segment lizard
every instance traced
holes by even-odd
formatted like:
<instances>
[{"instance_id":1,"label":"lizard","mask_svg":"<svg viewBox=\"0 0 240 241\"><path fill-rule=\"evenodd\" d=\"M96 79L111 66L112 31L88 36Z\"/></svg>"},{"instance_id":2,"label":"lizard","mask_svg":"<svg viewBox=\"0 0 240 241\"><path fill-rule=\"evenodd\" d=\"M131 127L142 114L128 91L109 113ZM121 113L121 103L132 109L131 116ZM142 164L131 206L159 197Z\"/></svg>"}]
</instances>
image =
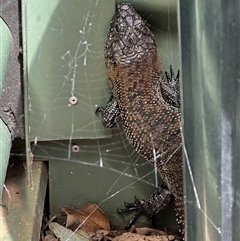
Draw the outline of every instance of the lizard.
<instances>
[{"instance_id":1,"label":"lizard","mask_svg":"<svg viewBox=\"0 0 240 241\"><path fill-rule=\"evenodd\" d=\"M111 128L121 119L124 131L129 142L148 162L157 167L164 184L146 201L135 199L135 203L124 205L130 210L138 210L136 217L140 212L145 211L152 216L162 210L174 199L175 214L181 236L184 237L184 210L183 187L183 173L181 123L179 80L179 70L176 78L171 65L170 68L170 74L166 71L167 81L163 81L163 70L154 35L148 27L146 23L136 11L130 3L122 2L116 6L116 10L112 18L105 42L105 64L112 94L105 108L99 106L95 112L97 116L101 117L102 123L105 127ZM120 213L125 210L119 210Z\"/></svg>"}]
</instances>

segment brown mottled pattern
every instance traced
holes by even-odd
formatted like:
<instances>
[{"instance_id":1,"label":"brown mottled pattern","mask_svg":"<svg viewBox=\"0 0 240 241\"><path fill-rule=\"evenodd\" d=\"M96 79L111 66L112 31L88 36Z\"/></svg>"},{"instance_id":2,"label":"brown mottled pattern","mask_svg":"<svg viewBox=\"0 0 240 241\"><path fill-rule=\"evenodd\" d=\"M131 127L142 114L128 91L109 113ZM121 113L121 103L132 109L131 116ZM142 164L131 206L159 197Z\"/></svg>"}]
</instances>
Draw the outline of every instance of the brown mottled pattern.
<instances>
[{"instance_id":1,"label":"brown mottled pattern","mask_svg":"<svg viewBox=\"0 0 240 241\"><path fill-rule=\"evenodd\" d=\"M168 104L162 97L160 84L162 80L162 66L153 33L149 29L143 20L129 3L122 3L117 6L115 14L112 19L105 44L105 56L107 72L112 90L120 110L120 114L126 135L129 141L135 149L151 163L157 162L158 170L163 180L169 189L175 196L175 204L176 216L180 231L184 234L184 214L183 191L182 158L182 143L180 127L180 109Z\"/></svg>"}]
</instances>

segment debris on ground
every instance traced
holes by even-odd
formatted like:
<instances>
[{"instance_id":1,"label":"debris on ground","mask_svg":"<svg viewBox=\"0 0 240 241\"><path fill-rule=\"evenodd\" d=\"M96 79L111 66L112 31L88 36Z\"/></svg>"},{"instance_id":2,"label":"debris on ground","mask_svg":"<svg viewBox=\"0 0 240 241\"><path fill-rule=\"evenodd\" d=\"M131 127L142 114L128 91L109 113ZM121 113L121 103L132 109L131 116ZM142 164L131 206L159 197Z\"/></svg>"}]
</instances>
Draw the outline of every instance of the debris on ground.
<instances>
[{"instance_id":1,"label":"debris on ground","mask_svg":"<svg viewBox=\"0 0 240 241\"><path fill-rule=\"evenodd\" d=\"M146 227L136 228L133 224L131 230L111 230L109 220L106 214L95 204L87 203L83 208L79 209L75 209L70 206L65 207L61 210L67 215L66 222L62 225L56 222L54 222L55 216L50 219L45 226L42 231L42 237L41 241L127 241L177 241L179 240L176 236L167 234L167 233L160 230L155 229Z\"/></svg>"}]
</instances>

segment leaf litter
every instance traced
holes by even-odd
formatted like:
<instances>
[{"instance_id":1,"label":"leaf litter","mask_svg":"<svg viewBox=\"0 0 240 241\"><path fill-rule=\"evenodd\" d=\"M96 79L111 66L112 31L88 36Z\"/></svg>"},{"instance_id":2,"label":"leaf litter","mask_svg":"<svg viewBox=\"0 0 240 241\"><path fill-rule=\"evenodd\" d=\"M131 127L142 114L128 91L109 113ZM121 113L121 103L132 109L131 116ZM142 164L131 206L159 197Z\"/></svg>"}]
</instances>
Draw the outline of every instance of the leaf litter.
<instances>
[{"instance_id":1,"label":"leaf litter","mask_svg":"<svg viewBox=\"0 0 240 241\"><path fill-rule=\"evenodd\" d=\"M75 209L70 206L66 206L61 210L67 215L65 223L62 225L56 222L53 222L56 216L52 217L48 222L46 226L43 228L41 241L177 241L179 240L176 236L167 234L167 233L160 230L155 229L146 227L137 228L133 225L131 229L127 231L125 230L111 230L109 218L107 216L96 204L88 203L80 209Z\"/></svg>"}]
</instances>

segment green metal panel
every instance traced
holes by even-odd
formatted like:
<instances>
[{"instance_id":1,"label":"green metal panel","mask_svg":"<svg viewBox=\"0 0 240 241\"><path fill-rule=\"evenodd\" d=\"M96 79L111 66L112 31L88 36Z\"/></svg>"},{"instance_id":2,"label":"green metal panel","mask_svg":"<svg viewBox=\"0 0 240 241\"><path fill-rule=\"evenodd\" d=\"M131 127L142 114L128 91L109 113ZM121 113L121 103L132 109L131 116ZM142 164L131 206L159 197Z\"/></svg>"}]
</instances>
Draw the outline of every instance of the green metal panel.
<instances>
[{"instance_id":1,"label":"green metal panel","mask_svg":"<svg viewBox=\"0 0 240 241\"><path fill-rule=\"evenodd\" d=\"M23 31L25 74L25 120L30 122L28 126L26 121L26 141L29 146L28 136L33 141L31 148L26 148L30 164L30 152L34 153L34 160L45 160L49 162L50 210L52 214L59 213L62 206L69 205L79 207L90 201L99 204L109 216L114 226L123 227L127 222L124 217L116 214L116 206L123 206L123 201L132 201L135 194L140 198L148 198L159 184L158 175L150 165L131 148L120 125L110 130L103 128L101 122L94 114L97 105L105 105L110 95L104 62L104 42L109 24L115 9L115 2L105 0L55 1L23 1L22 7L23 13ZM177 29L177 8L175 0L162 2L153 0L149 1L131 1L134 6L148 22L153 30L157 40L159 50L165 71L169 69L169 65L173 64L176 70L179 66L179 59ZM160 214L160 222L162 227L166 226L177 229L172 206L167 211ZM78 101L75 105L69 103L69 97L76 97ZM144 223L145 218L140 223Z\"/></svg>"},{"instance_id":2,"label":"green metal panel","mask_svg":"<svg viewBox=\"0 0 240 241\"><path fill-rule=\"evenodd\" d=\"M1 17L0 20L0 99L2 94L3 89L3 85L5 78L9 59L12 48L12 36L9 29L8 28L2 19ZM4 122L0 119L0 198L1 196L4 182L10 153L11 143L11 134L8 129Z\"/></svg>"},{"instance_id":3,"label":"green metal panel","mask_svg":"<svg viewBox=\"0 0 240 241\"><path fill-rule=\"evenodd\" d=\"M8 129L4 122L0 119L0 204L1 202L1 196L3 189L4 182L9 159L11 147L11 134Z\"/></svg>"},{"instance_id":4,"label":"green metal panel","mask_svg":"<svg viewBox=\"0 0 240 241\"><path fill-rule=\"evenodd\" d=\"M103 128L94 112L97 104L104 104L108 98L108 87L103 58L103 52L104 40L107 29L106 23L110 21L110 13L114 5L113 1L110 2L102 0L98 1L90 1L86 0L82 1L75 0L70 3L66 1L53 0L55 1L26 1L23 5L24 16L27 16L24 32L27 43L26 57L27 61L29 90L30 139L49 140L79 138L93 138L110 136L110 131ZM77 99L77 104L70 104Z\"/></svg>"},{"instance_id":5,"label":"green metal panel","mask_svg":"<svg viewBox=\"0 0 240 241\"><path fill-rule=\"evenodd\" d=\"M30 139L45 140L89 138L96 138L111 137L111 132L102 127L101 123L94 113L97 105L104 105L107 101L110 95L108 82L106 74L103 56L104 42L109 24L114 11L115 2L103 0L95 1L84 0L82 1L75 0L70 2L57 0L51 1L40 1L26 1L23 5L24 17L26 14L27 18L22 20L25 22L24 36L27 48L25 60L27 60L29 91L29 96ZM137 3L133 1L138 11L145 12L146 19L149 23L155 26L155 31L156 37L159 41L159 48L162 56L165 70L169 68L169 64L174 64L178 69L179 63L179 59L175 57L175 53L178 53L177 34L176 7L171 0L167 7L157 1L145 1ZM156 5L159 11L154 11L150 16L146 15L146 9L152 10ZM162 16L162 22L157 21L160 13ZM166 27L171 28L171 35L169 35L169 29ZM77 104L70 104L73 100ZM167 21L170 25L165 25Z\"/></svg>"},{"instance_id":6,"label":"green metal panel","mask_svg":"<svg viewBox=\"0 0 240 241\"><path fill-rule=\"evenodd\" d=\"M183 119L185 170L186 218L186 240L200 241L204 240L219 241L231 241L240 240L240 131L240 24L240 0L220 1L195 0L191 1L183 0L180 4L181 30L182 74L183 99L182 103L183 111Z\"/></svg>"},{"instance_id":7,"label":"green metal panel","mask_svg":"<svg viewBox=\"0 0 240 241\"><path fill-rule=\"evenodd\" d=\"M4 80L5 80L5 77L7 70L8 63L10 56L12 48L12 37L11 33L9 29L1 17L0 18L0 98L1 98Z\"/></svg>"},{"instance_id":8,"label":"green metal panel","mask_svg":"<svg viewBox=\"0 0 240 241\"><path fill-rule=\"evenodd\" d=\"M157 172L157 181L155 175L153 167L137 154L129 144L121 127L115 127L113 131L111 139L87 140L55 141L42 142L32 146L32 150L34 154L35 160L49 160L49 175L50 209L52 215L60 213L62 207L69 205L79 208L83 206L88 202L92 202L98 204L103 211L107 214L111 221L111 225L116 228L123 228L131 218L133 214L131 212L126 215L118 215L116 208L123 207L124 201L130 202L134 200L134 195L142 199L147 199L156 189L156 183L162 184ZM171 206L158 216L157 221L158 225L163 229L166 227L170 230L177 230L173 206ZM138 220L141 225L148 225L150 220L145 215Z\"/></svg>"}]
</instances>

